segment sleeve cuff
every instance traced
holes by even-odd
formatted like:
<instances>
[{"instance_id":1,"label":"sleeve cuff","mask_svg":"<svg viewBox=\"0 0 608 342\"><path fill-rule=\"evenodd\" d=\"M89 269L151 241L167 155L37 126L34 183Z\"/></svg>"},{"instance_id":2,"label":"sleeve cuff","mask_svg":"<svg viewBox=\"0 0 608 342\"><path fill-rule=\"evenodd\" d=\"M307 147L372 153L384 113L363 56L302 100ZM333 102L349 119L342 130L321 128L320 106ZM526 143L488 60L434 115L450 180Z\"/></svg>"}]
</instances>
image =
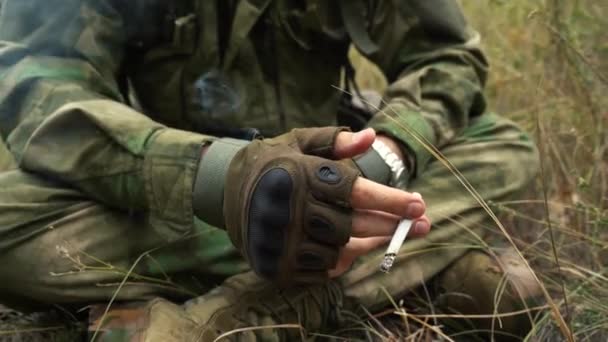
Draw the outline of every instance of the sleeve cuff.
<instances>
[{"instance_id":1,"label":"sleeve cuff","mask_svg":"<svg viewBox=\"0 0 608 342\"><path fill-rule=\"evenodd\" d=\"M199 165L193 190L194 212L198 218L210 224L221 228L225 227L223 211L223 206L225 179L230 163L239 150L245 146L251 141L226 138L214 141L209 147Z\"/></svg>"},{"instance_id":2,"label":"sleeve cuff","mask_svg":"<svg viewBox=\"0 0 608 342\"><path fill-rule=\"evenodd\" d=\"M170 241L180 237L187 233L192 229L194 222L192 199L192 189L203 144L212 138L194 133L174 129L164 128L153 133L148 142L144 162L144 176L146 196L148 203L150 225L161 235Z\"/></svg>"},{"instance_id":3,"label":"sleeve cuff","mask_svg":"<svg viewBox=\"0 0 608 342\"><path fill-rule=\"evenodd\" d=\"M426 167L432 156L428 149L421 142L434 144L436 140L433 127L427 122L420 111L408 107L402 104L390 104L381 111L387 114L378 113L369 121L368 126L375 129L379 133L387 135L405 144L415 159L415 165L414 176L418 176Z\"/></svg>"}]
</instances>

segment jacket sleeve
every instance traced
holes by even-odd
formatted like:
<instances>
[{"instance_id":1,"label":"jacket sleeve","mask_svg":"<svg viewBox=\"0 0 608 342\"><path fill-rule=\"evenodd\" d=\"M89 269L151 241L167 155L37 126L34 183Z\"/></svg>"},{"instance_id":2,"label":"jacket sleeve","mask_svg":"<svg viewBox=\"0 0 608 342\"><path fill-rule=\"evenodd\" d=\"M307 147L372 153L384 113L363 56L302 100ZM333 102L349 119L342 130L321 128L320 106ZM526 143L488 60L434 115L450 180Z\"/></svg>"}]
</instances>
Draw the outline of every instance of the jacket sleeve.
<instances>
[{"instance_id":1,"label":"jacket sleeve","mask_svg":"<svg viewBox=\"0 0 608 342\"><path fill-rule=\"evenodd\" d=\"M378 64L388 78L389 86L385 95L383 108L370 121L369 126L404 143L415 158L416 168L415 173L420 174L432 156L421 142L429 143L438 147L443 146L468 125L471 118L485 112L483 89L487 74L487 62L480 48L480 35L468 26L458 5L455 0L389 0L379 2L371 9L370 34L378 49L368 54L368 58Z\"/></svg>"},{"instance_id":2,"label":"jacket sleeve","mask_svg":"<svg viewBox=\"0 0 608 342\"><path fill-rule=\"evenodd\" d=\"M168 128L137 112L123 103L116 79L123 61L127 37L124 11L129 1L99 0L4 0L2 4L0 19L0 134L21 169L78 189L88 198L120 210L139 212L149 215L151 225L167 238L173 238L187 232L193 225L192 200L192 186L202 145L213 138Z\"/></svg>"}]
</instances>

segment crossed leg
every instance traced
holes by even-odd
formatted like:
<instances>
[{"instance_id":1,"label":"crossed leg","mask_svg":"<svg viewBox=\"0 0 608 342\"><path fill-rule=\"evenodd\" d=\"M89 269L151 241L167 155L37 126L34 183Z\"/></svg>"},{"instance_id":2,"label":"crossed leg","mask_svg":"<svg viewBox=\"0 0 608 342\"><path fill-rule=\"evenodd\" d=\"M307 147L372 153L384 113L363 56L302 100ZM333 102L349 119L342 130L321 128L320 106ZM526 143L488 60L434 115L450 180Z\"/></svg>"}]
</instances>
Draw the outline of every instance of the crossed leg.
<instances>
[{"instance_id":1,"label":"crossed leg","mask_svg":"<svg viewBox=\"0 0 608 342\"><path fill-rule=\"evenodd\" d=\"M451 173L438 161L432 161L421 177L413 181L407 190L422 193L434 228L427 238L407 241L401 250L390 276L377 271L384 251L379 250L362 258L341 278L324 286L294 289L283 292L247 273L247 266L234 249L224 232L199 221L195 232L169 245L153 231L143 216L116 211L87 200L76 191L18 170L0 173L0 184L4 190L0 194L0 262L16 266L6 272L5 281L0 284L0 301L22 307L35 307L54 304L76 307L97 302L106 302L116 293L116 301L143 301L158 297L180 299L208 293L182 307L157 299L150 301L143 312L146 317L139 326L137 336L150 340L182 340L194 334L212 339L224 330L253 324L270 325L284 322L301 324L311 331L322 331L343 321L339 310L361 305L372 311L384 307L390 302L382 287L393 297L397 298L438 274L459 266L481 242L486 228L492 226L487 214ZM537 157L533 143L512 123L498 116L489 114L480 117L456 139L440 150L485 200L499 201L509 198L525 187L536 173ZM266 330L246 333L252 338L285 339L294 329ZM232 275L236 275L215 290L207 292Z\"/></svg>"}]
</instances>

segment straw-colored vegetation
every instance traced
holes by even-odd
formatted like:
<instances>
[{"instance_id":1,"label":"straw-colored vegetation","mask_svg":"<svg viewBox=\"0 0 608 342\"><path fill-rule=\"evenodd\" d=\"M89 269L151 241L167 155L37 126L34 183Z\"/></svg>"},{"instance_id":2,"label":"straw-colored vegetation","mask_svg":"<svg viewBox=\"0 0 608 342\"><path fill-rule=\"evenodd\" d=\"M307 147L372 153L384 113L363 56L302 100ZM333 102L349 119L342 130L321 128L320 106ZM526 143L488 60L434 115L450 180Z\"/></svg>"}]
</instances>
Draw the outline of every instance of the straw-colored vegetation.
<instances>
[{"instance_id":1,"label":"straw-colored vegetation","mask_svg":"<svg viewBox=\"0 0 608 342\"><path fill-rule=\"evenodd\" d=\"M561 1L557 0L511 1L463 1L463 6L473 26L481 32L492 67L487 92L491 109L511 118L534 136L541 153L542 169L536 184L519 202L491 203L492 210L500 215L502 224L533 267L557 307L547 309L537 316L534 330L527 338L531 341L568 340L568 329L574 339L582 341L604 341L608 339L608 185L608 36L608 2L587 0ZM382 89L386 82L372 65L353 54L362 88ZM429 325L414 324L410 329L424 330L437 335ZM417 336L428 336L419 330Z\"/></svg>"}]
</instances>

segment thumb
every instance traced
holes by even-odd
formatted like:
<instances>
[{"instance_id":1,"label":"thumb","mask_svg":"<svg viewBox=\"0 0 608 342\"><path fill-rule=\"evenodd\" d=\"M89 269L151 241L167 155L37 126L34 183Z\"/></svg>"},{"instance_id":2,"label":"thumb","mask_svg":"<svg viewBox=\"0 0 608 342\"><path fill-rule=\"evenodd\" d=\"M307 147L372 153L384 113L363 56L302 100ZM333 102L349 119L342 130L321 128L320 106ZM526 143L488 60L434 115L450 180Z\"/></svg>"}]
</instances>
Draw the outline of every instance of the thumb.
<instances>
[{"instance_id":1,"label":"thumb","mask_svg":"<svg viewBox=\"0 0 608 342\"><path fill-rule=\"evenodd\" d=\"M346 132L339 133L335 140L334 151L334 157L337 159L351 158L367 151L371 146L375 140L376 134L374 130L369 128L356 133Z\"/></svg>"}]
</instances>

